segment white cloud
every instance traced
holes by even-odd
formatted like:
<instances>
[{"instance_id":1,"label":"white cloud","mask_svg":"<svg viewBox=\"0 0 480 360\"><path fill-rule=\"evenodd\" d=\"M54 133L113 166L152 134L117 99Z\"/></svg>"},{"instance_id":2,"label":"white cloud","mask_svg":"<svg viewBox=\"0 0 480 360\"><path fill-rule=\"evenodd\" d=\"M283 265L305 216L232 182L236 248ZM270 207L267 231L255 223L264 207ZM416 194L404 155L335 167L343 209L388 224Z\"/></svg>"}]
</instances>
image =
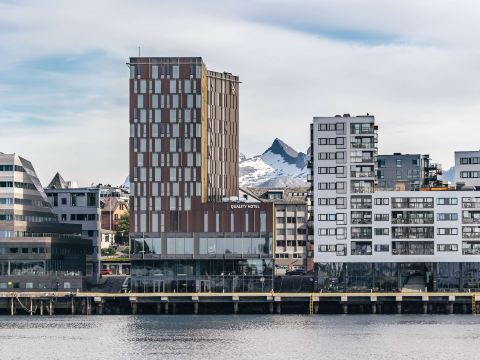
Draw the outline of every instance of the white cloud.
<instances>
[{"instance_id":1,"label":"white cloud","mask_svg":"<svg viewBox=\"0 0 480 360\"><path fill-rule=\"evenodd\" d=\"M72 2L56 1L0 3L0 76L9 80L1 84L0 151L19 152L33 162L44 184L59 169L67 179L76 179L84 185L94 182L120 183L128 172L128 138L127 69L124 64L130 56L135 56L139 44L145 56L201 56L212 70L232 72L240 76L241 150L250 155L263 151L276 136L303 152L308 145L308 125L314 115L355 114L374 113L380 126L380 152L426 152L446 167L452 163L454 149L477 149L476 138L480 125L476 118L480 88L478 83L480 54L475 38L480 26L477 21L480 8L474 1L307 1L192 1L174 2L110 0ZM69 72L28 68L26 64L44 58L62 59L74 56L94 58L86 69ZM33 117L53 122L54 126L29 127L25 120ZM24 81L25 73L37 80L33 92Z\"/></svg>"}]
</instances>

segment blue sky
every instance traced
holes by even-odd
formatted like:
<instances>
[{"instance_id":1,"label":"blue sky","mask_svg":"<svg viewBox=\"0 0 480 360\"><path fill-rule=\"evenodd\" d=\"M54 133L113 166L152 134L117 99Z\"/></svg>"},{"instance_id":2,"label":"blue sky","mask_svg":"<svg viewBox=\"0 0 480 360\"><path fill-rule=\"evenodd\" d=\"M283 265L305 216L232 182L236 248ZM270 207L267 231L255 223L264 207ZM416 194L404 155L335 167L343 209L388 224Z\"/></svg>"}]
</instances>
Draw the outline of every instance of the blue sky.
<instances>
[{"instance_id":1,"label":"blue sky","mask_svg":"<svg viewBox=\"0 0 480 360\"><path fill-rule=\"evenodd\" d=\"M480 49L478 45L480 6L473 0L374 1L352 0L321 1L301 0L192 1L114 0L70 2L64 1L0 1L0 151L19 153L32 161L44 184L59 170L66 178L87 185L98 182L120 184L128 173L128 138L127 59L137 54L139 44L145 56L202 56L210 69L238 74L241 79L241 151L249 155L261 154L277 136L299 151L305 151L308 145L308 125L312 117L339 114L375 114L380 128L380 152L427 153L447 168L453 163L453 150L478 149L480 82Z\"/></svg>"}]
</instances>

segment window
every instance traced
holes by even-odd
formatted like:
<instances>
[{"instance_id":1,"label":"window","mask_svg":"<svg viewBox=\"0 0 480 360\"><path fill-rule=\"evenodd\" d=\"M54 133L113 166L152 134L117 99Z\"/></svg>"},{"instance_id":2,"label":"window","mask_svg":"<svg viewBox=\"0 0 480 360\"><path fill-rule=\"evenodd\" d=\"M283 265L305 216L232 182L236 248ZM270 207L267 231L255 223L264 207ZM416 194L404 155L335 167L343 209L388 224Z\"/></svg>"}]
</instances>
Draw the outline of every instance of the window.
<instances>
[{"instance_id":1,"label":"window","mask_svg":"<svg viewBox=\"0 0 480 360\"><path fill-rule=\"evenodd\" d=\"M456 228L438 228L437 230L437 234L440 235L458 235L458 229Z\"/></svg>"},{"instance_id":2,"label":"window","mask_svg":"<svg viewBox=\"0 0 480 360\"><path fill-rule=\"evenodd\" d=\"M458 214L456 213L438 213L437 216L437 220L442 221L457 221L458 219Z\"/></svg>"},{"instance_id":3,"label":"window","mask_svg":"<svg viewBox=\"0 0 480 360\"><path fill-rule=\"evenodd\" d=\"M340 227L336 227L334 228L319 228L318 231L319 236L334 236L338 239L346 239L346 228Z\"/></svg>"},{"instance_id":4,"label":"window","mask_svg":"<svg viewBox=\"0 0 480 360\"><path fill-rule=\"evenodd\" d=\"M204 232L208 232L208 211L204 211Z\"/></svg>"},{"instance_id":5,"label":"window","mask_svg":"<svg viewBox=\"0 0 480 360\"><path fill-rule=\"evenodd\" d=\"M396 162L396 167L402 167L402 160L401 159L397 159Z\"/></svg>"},{"instance_id":6,"label":"window","mask_svg":"<svg viewBox=\"0 0 480 360\"><path fill-rule=\"evenodd\" d=\"M389 234L389 228L375 228L375 235L380 236L388 236Z\"/></svg>"},{"instance_id":7,"label":"window","mask_svg":"<svg viewBox=\"0 0 480 360\"><path fill-rule=\"evenodd\" d=\"M389 252L389 244L375 244L374 247L375 252Z\"/></svg>"},{"instance_id":8,"label":"window","mask_svg":"<svg viewBox=\"0 0 480 360\"><path fill-rule=\"evenodd\" d=\"M447 251L451 251L455 252L458 251L458 245L456 244L438 244L437 246L437 250L440 252Z\"/></svg>"},{"instance_id":9,"label":"window","mask_svg":"<svg viewBox=\"0 0 480 360\"><path fill-rule=\"evenodd\" d=\"M354 209L371 209L372 207L372 200L371 196L352 196L351 199L351 208Z\"/></svg>"},{"instance_id":10,"label":"window","mask_svg":"<svg viewBox=\"0 0 480 360\"><path fill-rule=\"evenodd\" d=\"M438 198L437 200L437 204L440 205L457 205L458 203L458 198Z\"/></svg>"},{"instance_id":11,"label":"window","mask_svg":"<svg viewBox=\"0 0 480 360\"><path fill-rule=\"evenodd\" d=\"M374 220L377 221L389 221L389 214L375 214L374 216Z\"/></svg>"},{"instance_id":12,"label":"window","mask_svg":"<svg viewBox=\"0 0 480 360\"><path fill-rule=\"evenodd\" d=\"M375 205L389 205L389 198L375 198Z\"/></svg>"},{"instance_id":13,"label":"window","mask_svg":"<svg viewBox=\"0 0 480 360\"><path fill-rule=\"evenodd\" d=\"M97 205L97 194L93 193L88 193L87 196L87 206L90 207L96 207Z\"/></svg>"}]
</instances>

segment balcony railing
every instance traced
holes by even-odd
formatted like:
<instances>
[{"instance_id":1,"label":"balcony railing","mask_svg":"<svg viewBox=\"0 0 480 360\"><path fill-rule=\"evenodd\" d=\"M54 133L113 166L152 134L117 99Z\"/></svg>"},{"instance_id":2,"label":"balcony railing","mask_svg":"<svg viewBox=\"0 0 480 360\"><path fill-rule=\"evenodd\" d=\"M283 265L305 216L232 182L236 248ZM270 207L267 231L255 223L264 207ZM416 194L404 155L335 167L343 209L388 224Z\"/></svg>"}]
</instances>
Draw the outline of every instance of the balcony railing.
<instances>
[{"instance_id":1,"label":"balcony railing","mask_svg":"<svg viewBox=\"0 0 480 360\"><path fill-rule=\"evenodd\" d=\"M433 233L429 233L411 234L395 234L395 232L392 236L392 238L397 239L432 239L434 238L434 234Z\"/></svg>"},{"instance_id":2,"label":"balcony railing","mask_svg":"<svg viewBox=\"0 0 480 360\"><path fill-rule=\"evenodd\" d=\"M370 171L351 171L351 177L356 178L365 178L374 177L374 172Z\"/></svg>"},{"instance_id":3,"label":"balcony railing","mask_svg":"<svg viewBox=\"0 0 480 360\"><path fill-rule=\"evenodd\" d=\"M465 248L463 249L462 250L462 254L465 255L480 255L480 249L469 249Z\"/></svg>"},{"instance_id":4,"label":"balcony railing","mask_svg":"<svg viewBox=\"0 0 480 360\"><path fill-rule=\"evenodd\" d=\"M357 128L352 128L351 130L351 134L373 134L375 133L375 129L374 128L370 128L366 129L366 128L361 129Z\"/></svg>"},{"instance_id":5,"label":"balcony railing","mask_svg":"<svg viewBox=\"0 0 480 360\"><path fill-rule=\"evenodd\" d=\"M419 219L399 218L392 218L392 224L433 224L435 220L431 219Z\"/></svg>"},{"instance_id":6,"label":"balcony railing","mask_svg":"<svg viewBox=\"0 0 480 360\"><path fill-rule=\"evenodd\" d=\"M462 218L462 223L465 224L480 224L480 219L478 218Z\"/></svg>"},{"instance_id":7,"label":"balcony railing","mask_svg":"<svg viewBox=\"0 0 480 360\"><path fill-rule=\"evenodd\" d=\"M433 202L429 203L414 203L400 202L402 203L393 202L392 204L392 208L413 208L417 209L430 208L434 208L434 204Z\"/></svg>"},{"instance_id":8,"label":"balcony railing","mask_svg":"<svg viewBox=\"0 0 480 360\"><path fill-rule=\"evenodd\" d=\"M367 219L359 219L361 218L357 219L353 218L351 221L352 224L362 224L360 225L372 224L372 220L371 218Z\"/></svg>"},{"instance_id":9,"label":"balcony railing","mask_svg":"<svg viewBox=\"0 0 480 360\"><path fill-rule=\"evenodd\" d=\"M373 187L363 187L361 188L351 188L351 192L354 193L373 193L374 191Z\"/></svg>"},{"instance_id":10,"label":"balcony railing","mask_svg":"<svg viewBox=\"0 0 480 360\"><path fill-rule=\"evenodd\" d=\"M371 233L367 234L357 234L353 233L355 234L351 234L351 239L372 239L372 235Z\"/></svg>"},{"instance_id":11,"label":"balcony railing","mask_svg":"<svg viewBox=\"0 0 480 360\"><path fill-rule=\"evenodd\" d=\"M480 238L480 233L469 232L466 232L462 233L462 238L467 239L472 239L472 238L476 239Z\"/></svg>"},{"instance_id":12,"label":"balcony railing","mask_svg":"<svg viewBox=\"0 0 480 360\"><path fill-rule=\"evenodd\" d=\"M480 202L463 202L462 205L463 208L480 208Z\"/></svg>"},{"instance_id":13,"label":"balcony railing","mask_svg":"<svg viewBox=\"0 0 480 360\"><path fill-rule=\"evenodd\" d=\"M413 250L409 249L393 249L392 251L392 255L434 255L434 250L432 249L417 249Z\"/></svg>"},{"instance_id":14,"label":"balcony railing","mask_svg":"<svg viewBox=\"0 0 480 360\"><path fill-rule=\"evenodd\" d=\"M351 209L371 209L372 207L372 203L352 203L351 205Z\"/></svg>"},{"instance_id":15,"label":"balcony railing","mask_svg":"<svg viewBox=\"0 0 480 360\"><path fill-rule=\"evenodd\" d=\"M355 143L351 143L351 148L362 149L369 149L374 148L374 144L373 142L367 143L359 143L353 142Z\"/></svg>"}]
</instances>

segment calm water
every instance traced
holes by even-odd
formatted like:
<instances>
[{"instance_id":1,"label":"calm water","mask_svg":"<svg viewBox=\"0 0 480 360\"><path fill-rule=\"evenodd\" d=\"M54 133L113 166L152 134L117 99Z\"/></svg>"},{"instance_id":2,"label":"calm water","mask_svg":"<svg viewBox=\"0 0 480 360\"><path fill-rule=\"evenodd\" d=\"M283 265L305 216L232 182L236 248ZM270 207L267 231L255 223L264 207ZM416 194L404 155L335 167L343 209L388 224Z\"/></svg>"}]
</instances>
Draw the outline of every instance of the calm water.
<instances>
[{"instance_id":1,"label":"calm water","mask_svg":"<svg viewBox=\"0 0 480 360\"><path fill-rule=\"evenodd\" d=\"M340 359L344 360L381 359L480 359L480 317L459 315L449 316L380 315L316 316L281 315L277 316L145 316L33 317L0 317L0 359L202 359Z\"/></svg>"}]
</instances>

